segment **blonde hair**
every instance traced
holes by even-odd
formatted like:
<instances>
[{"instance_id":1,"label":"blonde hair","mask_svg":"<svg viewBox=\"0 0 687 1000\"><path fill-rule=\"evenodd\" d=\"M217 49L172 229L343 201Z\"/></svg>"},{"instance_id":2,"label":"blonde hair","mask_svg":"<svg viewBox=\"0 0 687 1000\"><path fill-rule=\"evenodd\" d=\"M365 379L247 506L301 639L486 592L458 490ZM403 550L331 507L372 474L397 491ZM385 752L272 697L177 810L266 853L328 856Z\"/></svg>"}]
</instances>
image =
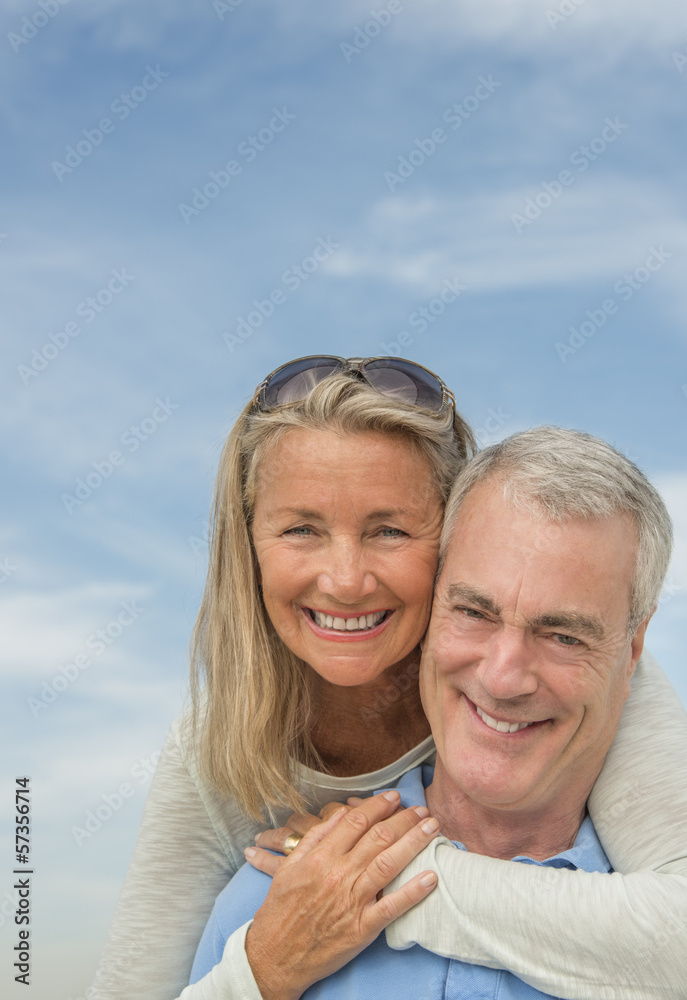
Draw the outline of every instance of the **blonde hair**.
<instances>
[{"instance_id":1,"label":"blonde hair","mask_svg":"<svg viewBox=\"0 0 687 1000\"><path fill-rule=\"evenodd\" d=\"M456 475L476 448L469 426L449 406L437 415L383 395L360 380L341 373L326 378L304 400L264 412L256 412L252 403L245 407L229 435L220 459L211 518L210 562L204 594L191 643L191 686L196 754L201 775L222 794L232 796L249 816L258 819L280 807L303 809L304 801L295 781L293 760L322 768L308 731L312 669L289 650L276 632L263 606L251 530L258 478L279 471L276 443L292 428L332 430L341 434L373 431L403 437L427 459L433 477L427 488L438 491L444 505Z\"/></svg>"}]
</instances>

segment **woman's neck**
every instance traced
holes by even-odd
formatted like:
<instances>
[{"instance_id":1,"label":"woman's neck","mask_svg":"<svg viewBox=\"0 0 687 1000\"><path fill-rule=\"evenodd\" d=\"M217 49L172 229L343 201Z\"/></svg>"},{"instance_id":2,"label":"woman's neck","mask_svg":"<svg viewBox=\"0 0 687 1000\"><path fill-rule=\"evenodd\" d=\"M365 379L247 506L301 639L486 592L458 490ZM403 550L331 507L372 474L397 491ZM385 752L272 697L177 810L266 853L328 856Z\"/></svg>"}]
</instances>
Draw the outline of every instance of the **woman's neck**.
<instances>
[{"instance_id":1,"label":"woman's neck","mask_svg":"<svg viewBox=\"0 0 687 1000\"><path fill-rule=\"evenodd\" d=\"M311 736L314 746L328 770L336 776L345 777L371 772L392 763L419 743L431 733L421 704L418 685L419 651L415 651L403 660L366 685L351 687L335 686L321 680L316 686L313 698L313 721Z\"/></svg>"}]
</instances>

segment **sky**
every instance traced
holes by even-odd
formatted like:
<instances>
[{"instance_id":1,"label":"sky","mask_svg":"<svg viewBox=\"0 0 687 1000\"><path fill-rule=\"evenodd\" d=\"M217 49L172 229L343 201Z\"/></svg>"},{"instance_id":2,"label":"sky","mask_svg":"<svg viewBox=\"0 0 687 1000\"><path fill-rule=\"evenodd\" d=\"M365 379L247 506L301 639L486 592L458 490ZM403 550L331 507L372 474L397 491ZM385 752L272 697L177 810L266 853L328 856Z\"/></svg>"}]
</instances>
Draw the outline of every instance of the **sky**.
<instances>
[{"instance_id":1,"label":"sky","mask_svg":"<svg viewBox=\"0 0 687 1000\"><path fill-rule=\"evenodd\" d=\"M3 740L0 911L3 997L26 996L12 980L14 779L30 776L32 841L32 1000L83 999L124 877L158 749L187 696L187 647L201 595L207 558L206 525L217 459L229 427L264 375L287 360L309 354L408 356L441 374L483 445L530 426L549 422L598 434L637 462L661 490L676 523L676 555L647 641L687 705L685 658L687 598L687 314L685 184L687 61L687 8L678 0L387 0L326 5L308 0L148 0L0 0L0 104L4 174L0 192L3 516L0 528L0 606Z\"/></svg>"}]
</instances>

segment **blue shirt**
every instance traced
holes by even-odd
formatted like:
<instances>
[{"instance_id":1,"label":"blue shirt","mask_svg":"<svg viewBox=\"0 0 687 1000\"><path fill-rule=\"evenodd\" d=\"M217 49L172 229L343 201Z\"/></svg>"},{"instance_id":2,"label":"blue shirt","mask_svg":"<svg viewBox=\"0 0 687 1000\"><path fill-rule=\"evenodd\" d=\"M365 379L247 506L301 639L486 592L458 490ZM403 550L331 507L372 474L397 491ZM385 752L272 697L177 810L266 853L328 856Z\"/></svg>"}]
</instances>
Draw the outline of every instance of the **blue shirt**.
<instances>
[{"instance_id":1,"label":"blue shirt","mask_svg":"<svg viewBox=\"0 0 687 1000\"><path fill-rule=\"evenodd\" d=\"M366 1000L373 995L376 1000L491 1000L534 1000L548 996L527 984L508 971L491 969L441 957L417 945L402 951L395 951L386 944L386 937L383 932L373 943L348 964L327 978L311 986L302 996L308 1000ZM198 948L189 982L194 983L210 971L221 959L226 941L233 932L251 919L262 904L271 884L271 878L245 864L218 897ZM596 834L591 818L587 816L581 826L574 844L570 849L542 862L520 855L512 861L542 866L609 873L611 867ZM397 786L404 807L426 805L425 790L432 782L433 767L422 765L404 775ZM466 850L462 844L456 843L456 848Z\"/></svg>"}]
</instances>

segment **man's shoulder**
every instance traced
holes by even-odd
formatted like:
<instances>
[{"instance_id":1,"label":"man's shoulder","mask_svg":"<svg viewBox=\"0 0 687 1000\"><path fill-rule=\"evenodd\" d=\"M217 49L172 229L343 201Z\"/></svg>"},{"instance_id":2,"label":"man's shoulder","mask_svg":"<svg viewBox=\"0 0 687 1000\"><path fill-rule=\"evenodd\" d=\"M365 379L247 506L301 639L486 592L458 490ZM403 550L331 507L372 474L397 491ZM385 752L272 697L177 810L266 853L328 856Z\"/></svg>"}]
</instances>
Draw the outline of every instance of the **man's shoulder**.
<instances>
[{"instance_id":1,"label":"man's shoulder","mask_svg":"<svg viewBox=\"0 0 687 1000\"><path fill-rule=\"evenodd\" d=\"M244 864L233 877L218 896L215 903L212 917L221 929L223 934L228 937L239 927L253 918L267 895L272 881L271 877L255 869L248 864Z\"/></svg>"}]
</instances>

